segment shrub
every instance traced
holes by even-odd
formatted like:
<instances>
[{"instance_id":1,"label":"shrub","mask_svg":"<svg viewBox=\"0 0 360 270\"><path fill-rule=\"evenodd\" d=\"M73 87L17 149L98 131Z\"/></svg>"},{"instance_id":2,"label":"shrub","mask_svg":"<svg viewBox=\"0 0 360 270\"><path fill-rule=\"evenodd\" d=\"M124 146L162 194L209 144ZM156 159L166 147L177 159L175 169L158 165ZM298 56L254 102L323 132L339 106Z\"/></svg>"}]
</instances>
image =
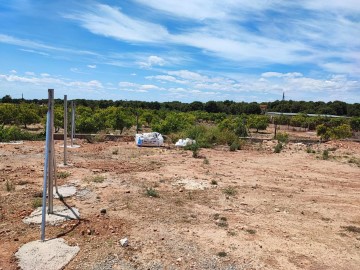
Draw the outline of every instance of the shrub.
<instances>
[{"instance_id":1,"label":"shrub","mask_svg":"<svg viewBox=\"0 0 360 270\"><path fill-rule=\"evenodd\" d=\"M32 206L34 209L42 206L42 198L37 197L33 199Z\"/></svg>"},{"instance_id":2,"label":"shrub","mask_svg":"<svg viewBox=\"0 0 360 270\"><path fill-rule=\"evenodd\" d=\"M275 147L274 150L275 153L280 153L282 151L283 147L282 143L279 142Z\"/></svg>"},{"instance_id":3,"label":"shrub","mask_svg":"<svg viewBox=\"0 0 360 270\"><path fill-rule=\"evenodd\" d=\"M64 179L70 176L72 174L66 171L61 171L63 172L58 172L57 174L57 178Z\"/></svg>"},{"instance_id":4,"label":"shrub","mask_svg":"<svg viewBox=\"0 0 360 270\"><path fill-rule=\"evenodd\" d=\"M192 157L197 158L199 157L199 150L200 148L198 144L196 143L194 144L192 144L185 147L186 150L191 150L192 152Z\"/></svg>"},{"instance_id":5,"label":"shrub","mask_svg":"<svg viewBox=\"0 0 360 270\"><path fill-rule=\"evenodd\" d=\"M328 160L329 158L329 150L325 149L327 150L323 150L322 155L322 159L324 160Z\"/></svg>"},{"instance_id":6,"label":"shrub","mask_svg":"<svg viewBox=\"0 0 360 270\"><path fill-rule=\"evenodd\" d=\"M235 151L240 149L240 145L238 141L234 141L230 146L230 151Z\"/></svg>"},{"instance_id":7,"label":"shrub","mask_svg":"<svg viewBox=\"0 0 360 270\"><path fill-rule=\"evenodd\" d=\"M31 140L35 138L31 133L24 131L22 131L19 127L15 126L8 127L0 126L0 142L6 142L20 140Z\"/></svg>"},{"instance_id":8,"label":"shrub","mask_svg":"<svg viewBox=\"0 0 360 270\"><path fill-rule=\"evenodd\" d=\"M11 183L8 179L5 184L6 191L9 192L13 191L15 190L15 186L12 182Z\"/></svg>"},{"instance_id":9,"label":"shrub","mask_svg":"<svg viewBox=\"0 0 360 270\"><path fill-rule=\"evenodd\" d=\"M234 187L230 187L230 186L228 187L223 190L224 194L231 196L233 196L237 194L237 192L235 188Z\"/></svg>"},{"instance_id":10,"label":"shrub","mask_svg":"<svg viewBox=\"0 0 360 270\"><path fill-rule=\"evenodd\" d=\"M285 133L278 132L275 138L275 139L279 141L277 142L286 143L287 143L289 138L289 137L288 133L284 132Z\"/></svg>"},{"instance_id":11,"label":"shrub","mask_svg":"<svg viewBox=\"0 0 360 270\"><path fill-rule=\"evenodd\" d=\"M154 197L156 198L160 197L157 191L153 188L147 188L146 191L146 195L150 197Z\"/></svg>"}]
</instances>

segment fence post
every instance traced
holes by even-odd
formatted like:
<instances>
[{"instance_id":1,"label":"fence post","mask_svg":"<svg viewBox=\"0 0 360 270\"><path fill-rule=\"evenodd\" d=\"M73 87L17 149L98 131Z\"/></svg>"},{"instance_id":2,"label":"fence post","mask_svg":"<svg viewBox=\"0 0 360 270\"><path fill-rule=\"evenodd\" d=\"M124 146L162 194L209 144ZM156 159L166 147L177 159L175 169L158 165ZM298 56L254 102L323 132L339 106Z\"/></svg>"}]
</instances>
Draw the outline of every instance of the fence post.
<instances>
[{"instance_id":1,"label":"fence post","mask_svg":"<svg viewBox=\"0 0 360 270\"><path fill-rule=\"evenodd\" d=\"M64 165L67 165L67 124L68 126L67 119L67 95L64 95Z\"/></svg>"},{"instance_id":2,"label":"fence post","mask_svg":"<svg viewBox=\"0 0 360 270\"><path fill-rule=\"evenodd\" d=\"M53 131L54 123L54 89L48 89L48 93L49 101L48 99L49 120L50 127L49 130L49 138L47 148L48 146L48 156L49 160L48 165L48 197L48 213L51 214L53 213L53 184L54 162L54 129Z\"/></svg>"}]
</instances>

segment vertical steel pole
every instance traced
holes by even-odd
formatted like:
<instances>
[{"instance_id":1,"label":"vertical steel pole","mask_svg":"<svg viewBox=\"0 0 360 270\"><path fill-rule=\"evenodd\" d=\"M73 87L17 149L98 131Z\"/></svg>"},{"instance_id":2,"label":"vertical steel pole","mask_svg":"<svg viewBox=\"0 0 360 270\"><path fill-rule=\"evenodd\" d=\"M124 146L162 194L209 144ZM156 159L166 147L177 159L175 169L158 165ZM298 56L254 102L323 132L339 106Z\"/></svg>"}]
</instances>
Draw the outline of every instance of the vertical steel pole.
<instances>
[{"instance_id":1,"label":"vertical steel pole","mask_svg":"<svg viewBox=\"0 0 360 270\"><path fill-rule=\"evenodd\" d=\"M73 147L74 130L74 121L75 117L74 112L74 101L71 101L71 147Z\"/></svg>"},{"instance_id":2,"label":"vertical steel pole","mask_svg":"<svg viewBox=\"0 0 360 270\"><path fill-rule=\"evenodd\" d=\"M53 213L53 186L54 160L54 90L52 89L48 89L48 95L49 97L48 106L50 114L49 142L48 151L49 156L48 169L48 178L49 182L48 189L48 213L51 214Z\"/></svg>"},{"instance_id":3,"label":"vertical steel pole","mask_svg":"<svg viewBox=\"0 0 360 270\"><path fill-rule=\"evenodd\" d=\"M50 114L48 110L47 114L46 129L46 141L45 152L44 171L43 186L42 205L42 214L41 233L41 241L45 241L45 234L46 216L46 196L47 192L48 172L48 163L49 159L48 152L49 139L50 125Z\"/></svg>"},{"instance_id":4,"label":"vertical steel pole","mask_svg":"<svg viewBox=\"0 0 360 270\"><path fill-rule=\"evenodd\" d=\"M67 95L64 95L64 165L67 165Z\"/></svg>"},{"instance_id":5,"label":"vertical steel pole","mask_svg":"<svg viewBox=\"0 0 360 270\"><path fill-rule=\"evenodd\" d=\"M74 100L74 118L73 116L74 120L74 124L73 126L74 132L73 130L74 140L76 137L76 103Z\"/></svg>"}]
</instances>

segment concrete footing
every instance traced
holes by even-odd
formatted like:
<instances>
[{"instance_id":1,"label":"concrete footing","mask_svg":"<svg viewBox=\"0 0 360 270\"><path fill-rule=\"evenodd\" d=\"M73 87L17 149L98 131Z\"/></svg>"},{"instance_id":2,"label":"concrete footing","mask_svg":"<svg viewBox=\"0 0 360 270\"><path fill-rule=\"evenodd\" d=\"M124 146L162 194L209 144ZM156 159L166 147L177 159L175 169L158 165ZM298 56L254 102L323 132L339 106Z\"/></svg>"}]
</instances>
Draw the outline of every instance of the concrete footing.
<instances>
[{"instance_id":1,"label":"concrete footing","mask_svg":"<svg viewBox=\"0 0 360 270\"><path fill-rule=\"evenodd\" d=\"M58 270L62 269L76 256L80 249L78 246L70 246L66 244L64 239L60 238L48 240L43 241L35 241L24 244L15 254L15 255L18 260L18 266L23 270L31 270L35 269L40 270Z\"/></svg>"},{"instance_id":2,"label":"concrete footing","mask_svg":"<svg viewBox=\"0 0 360 270\"><path fill-rule=\"evenodd\" d=\"M52 225L57 225L65 221L70 220L79 219L80 215L78 209L74 208L70 208L70 209L64 206L54 206L53 213L54 214L46 214L46 223ZM28 216L23 219L23 222L27 224L41 224L42 220L42 209L43 208L39 207Z\"/></svg>"}]
</instances>

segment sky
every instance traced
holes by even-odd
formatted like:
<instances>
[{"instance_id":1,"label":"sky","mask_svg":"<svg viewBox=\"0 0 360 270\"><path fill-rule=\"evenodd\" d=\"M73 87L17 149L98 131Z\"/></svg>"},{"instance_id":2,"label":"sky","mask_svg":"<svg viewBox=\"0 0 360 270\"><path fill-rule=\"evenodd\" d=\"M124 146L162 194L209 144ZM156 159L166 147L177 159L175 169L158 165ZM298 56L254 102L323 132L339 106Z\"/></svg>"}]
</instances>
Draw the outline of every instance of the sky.
<instances>
[{"instance_id":1,"label":"sky","mask_svg":"<svg viewBox=\"0 0 360 270\"><path fill-rule=\"evenodd\" d=\"M284 91L286 100L325 101L341 100L350 103L360 103L360 0L220 0L125 0L121 1L23 0L0 0L0 98L8 94L13 98L38 99L47 98L47 88L55 89L55 98L63 98L66 93L69 99L96 99L191 102L196 101L223 100L267 102L281 99Z\"/></svg>"}]
</instances>

